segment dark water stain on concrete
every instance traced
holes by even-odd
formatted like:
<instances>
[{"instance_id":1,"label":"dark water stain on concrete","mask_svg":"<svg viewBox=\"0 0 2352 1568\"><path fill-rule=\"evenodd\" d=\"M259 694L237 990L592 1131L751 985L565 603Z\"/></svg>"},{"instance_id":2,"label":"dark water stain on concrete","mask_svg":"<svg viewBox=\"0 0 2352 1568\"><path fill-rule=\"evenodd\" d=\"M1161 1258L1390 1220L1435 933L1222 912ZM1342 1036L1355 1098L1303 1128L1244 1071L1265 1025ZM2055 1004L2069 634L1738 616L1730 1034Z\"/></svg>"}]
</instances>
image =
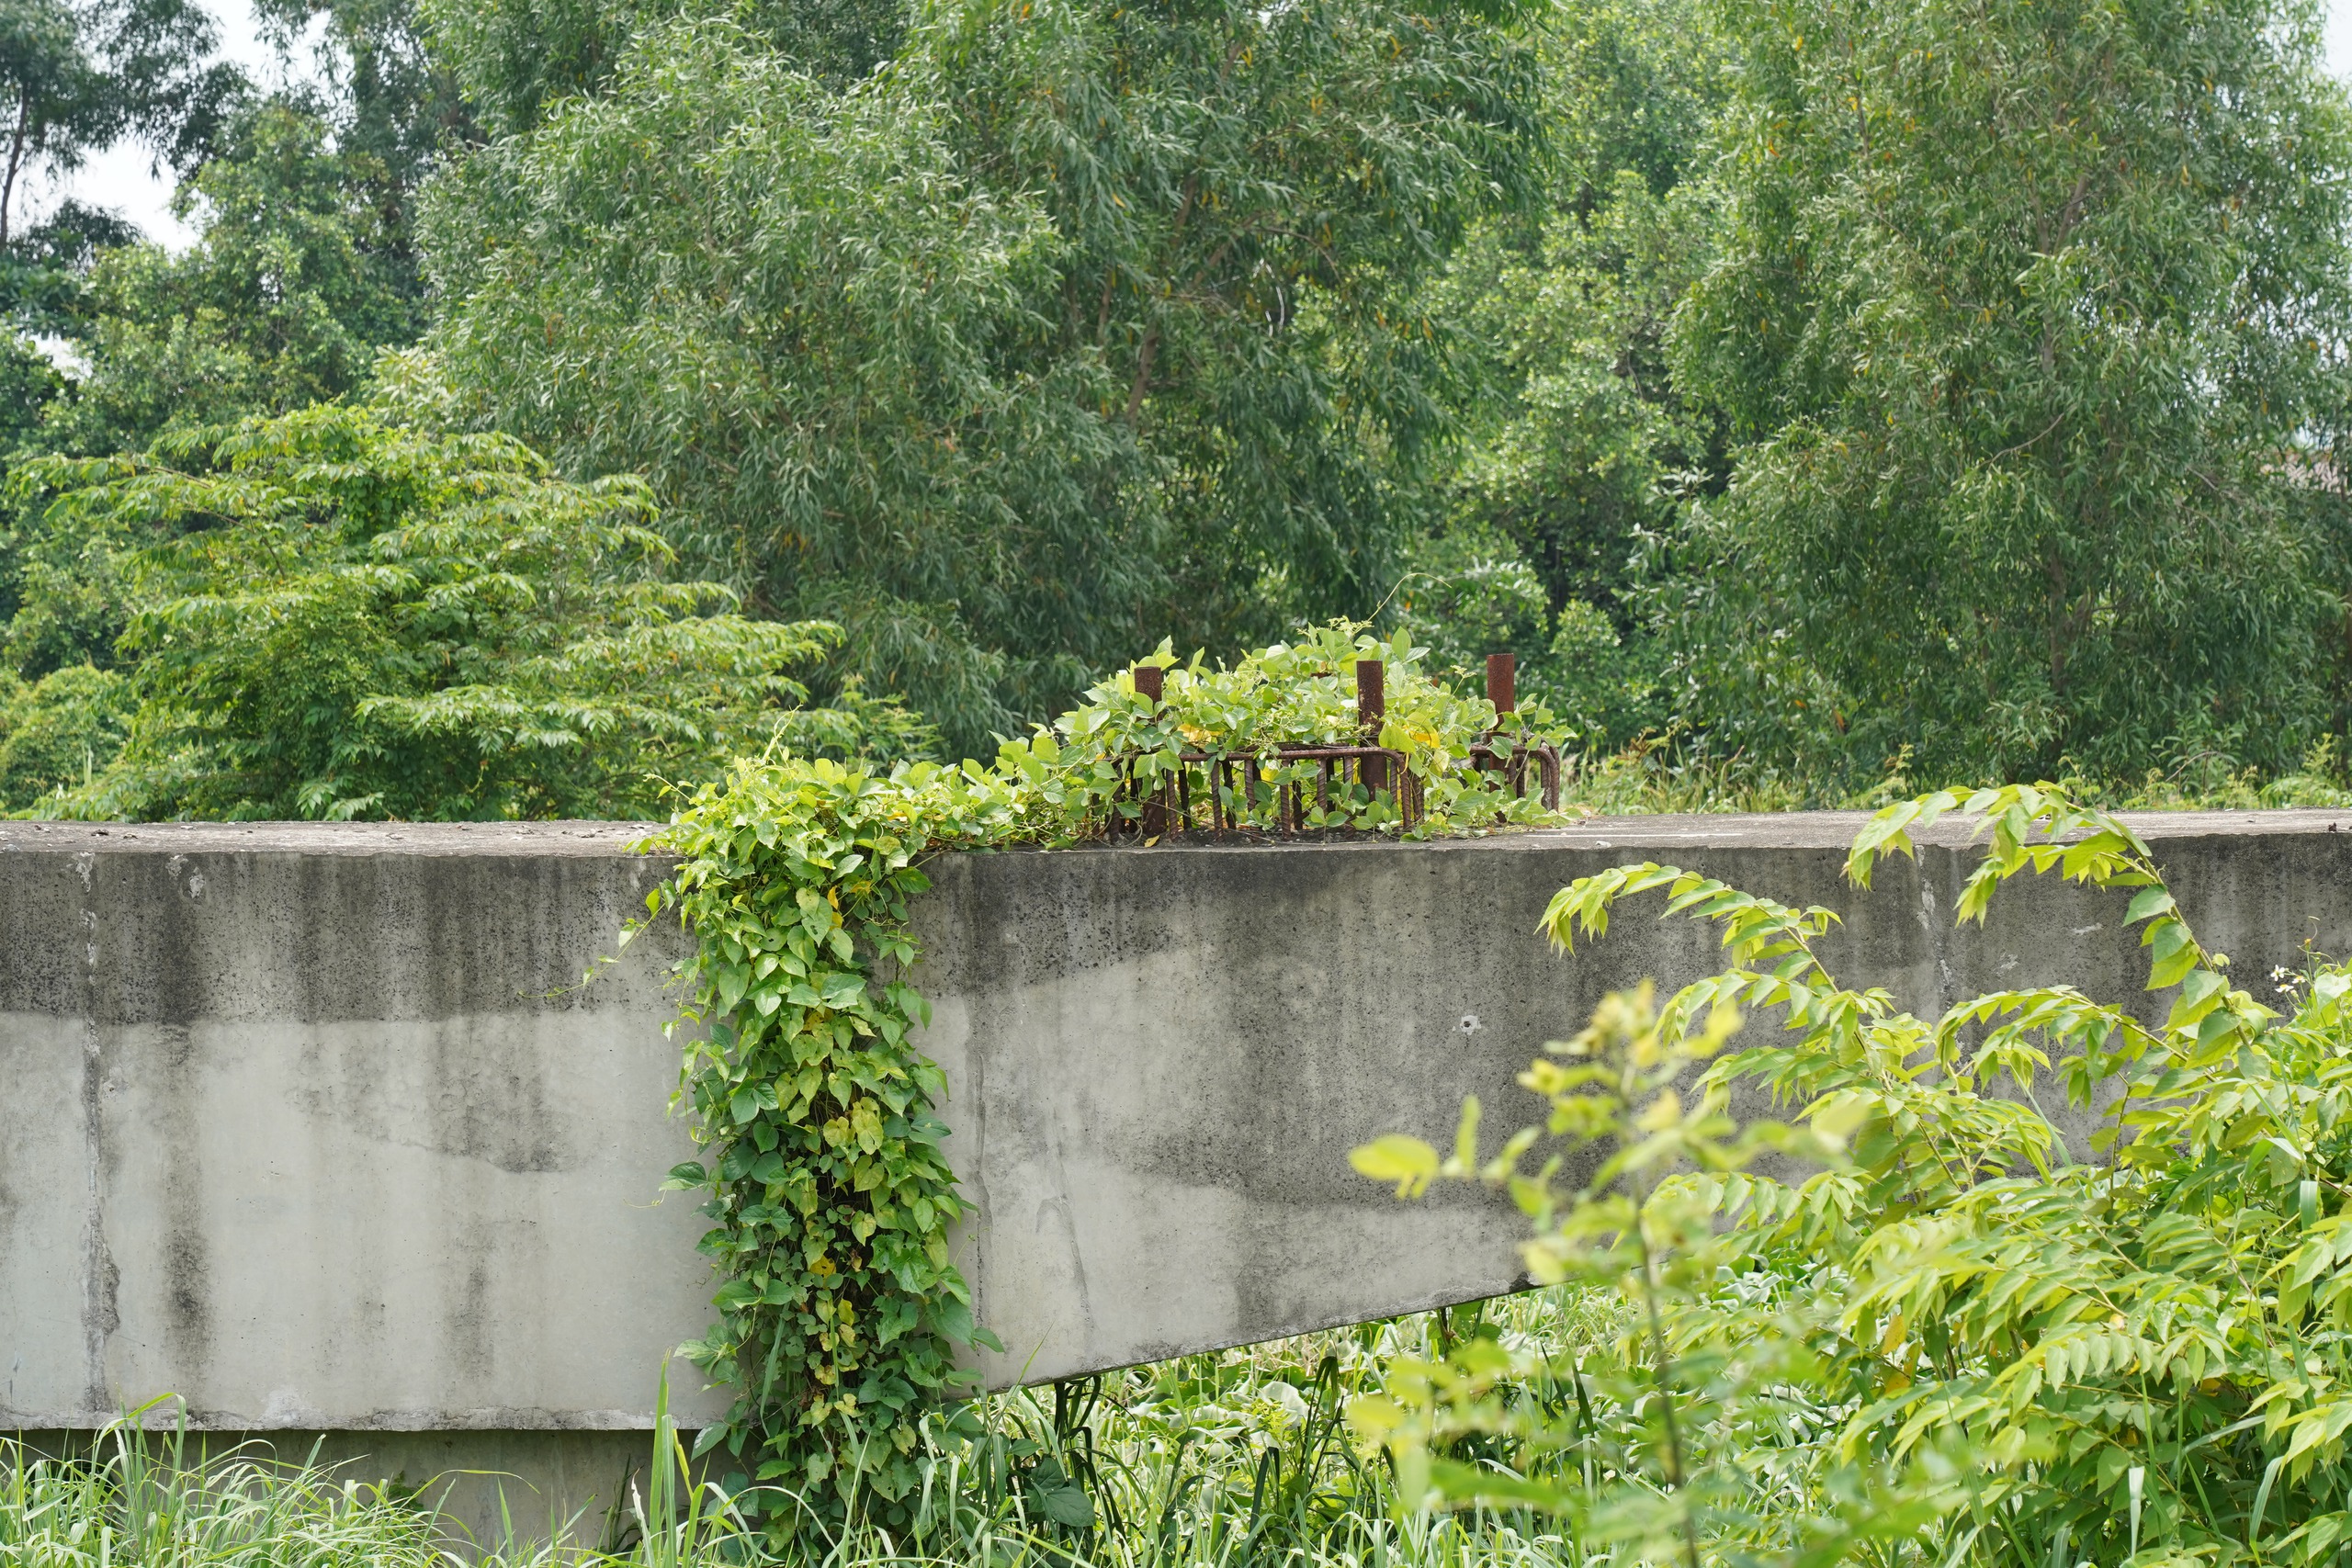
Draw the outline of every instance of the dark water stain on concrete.
<instances>
[{"instance_id":1,"label":"dark water stain on concrete","mask_svg":"<svg viewBox=\"0 0 2352 1568\"><path fill-rule=\"evenodd\" d=\"M197 1123L198 1111L208 1101L199 1080L204 1070L185 1023L164 1027L156 1044L161 1092L153 1099L158 1113L156 1124L133 1134L158 1140L164 1190L157 1196L164 1213L163 1255L164 1335L173 1365L194 1368L210 1365L214 1333L211 1245L206 1230L203 1144L206 1129Z\"/></svg>"},{"instance_id":2,"label":"dark water stain on concrete","mask_svg":"<svg viewBox=\"0 0 2352 1568\"><path fill-rule=\"evenodd\" d=\"M555 1174L576 1168L586 1156L576 1133L582 1113L555 1078L577 1067L559 1046L510 1014L447 1019L432 1024L424 1052L386 1053L379 1031L339 1026L320 1032L301 1047L286 1097L307 1119L344 1128L368 1140L481 1162L512 1174Z\"/></svg>"},{"instance_id":3,"label":"dark water stain on concrete","mask_svg":"<svg viewBox=\"0 0 2352 1568\"><path fill-rule=\"evenodd\" d=\"M85 1206L82 1251L85 1409L92 1411L107 1410L112 1403L106 1366L107 1343L120 1325L118 1299L120 1274L111 1255L107 1224L107 1166L103 1097L106 1089L107 1063L99 1032L94 1024L87 1029L83 1053L80 1103L83 1117Z\"/></svg>"},{"instance_id":4,"label":"dark water stain on concrete","mask_svg":"<svg viewBox=\"0 0 2352 1568\"><path fill-rule=\"evenodd\" d=\"M447 1294L443 1314L443 1350L447 1369L459 1382L458 1385L484 1383L493 1375L495 1329L492 1278L498 1227L480 1218L464 1224L457 1239L456 1257L459 1276L455 1289Z\"/></svg>"}]
</instances>

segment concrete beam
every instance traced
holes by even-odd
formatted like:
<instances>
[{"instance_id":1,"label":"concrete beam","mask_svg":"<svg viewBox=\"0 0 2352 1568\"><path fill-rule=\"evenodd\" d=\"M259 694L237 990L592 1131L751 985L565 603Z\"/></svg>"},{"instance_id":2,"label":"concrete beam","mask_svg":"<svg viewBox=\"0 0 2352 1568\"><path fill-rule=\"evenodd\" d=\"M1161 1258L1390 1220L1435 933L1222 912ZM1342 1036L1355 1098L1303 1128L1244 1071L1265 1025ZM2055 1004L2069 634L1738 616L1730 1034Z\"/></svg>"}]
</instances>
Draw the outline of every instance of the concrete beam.
<instances>
[{"instance_id":1,"label":"concrete beam","mask_svg":"<svg viewBox=\"0 0 2352 1568\"><path fill-rule=\"evenodd\" d=\"M160 1393L183 1395L198 1427L225 1432L458 1433L519 1453L523 1435L644 1430L662 1355L704 1329L711 1285L691 1203L656 1195L662 1171L692 1149L666 1106L677 1070L662 976L681 937L658 931L582 986L667 863L628 852L639 826L582 825L0 827L0 1428L87 1429ZM1517 1281L1518 1216L1475 1190L1404 1206L1347 1168L1347 1149L1388 1130L1444 1141L1464 1093L1478 1093L1498 1133L1533 1115L1514 1075L1608 990L1650 974L1674 985L1716 966L1712 932L1630 914L1609 941L1569 962L1550 953L1532 928L1551 894L1577 875L1628 860L1669 860L1790 901L1830 903L1849 917L1826 953L1849 981L1887 985L1922 1012L1990 987L2063 978L2108 997L2135 996L2143 971L2117 899L2042 884L1997 904L1988 927L1954 931L1950 910L1970 863L1949 833L1859 897L1838 875L1857 816L1601 819L1573 829L1433 844L1265 844L945 856L914 921L935 1019L923 1042L948 1072L951 1156L981 1213L957 1242L982 1317L1008 1347L981 1363L992 1385L1052 1378L1492 1294ZM2255 982L2309 938L2337 953L2352 944L2352 814L2293 812L2145 818L2192 919ZM689 1426L724 1406L685 1374L673 1393Z\"/></svg>"},{"instance_id":2,"label":"concrete beam","mask_svg":"<svg viewBox=\"0 0 2352 1568\"><path fill-rule=\"evenodd\" d=\"M2102 998L2142 999L2146 970L2120 897L2035 880L2002 895L1987 926L1955 929L1951 912L1976 858L1962 831L1939 831L1919 859L1884 864L1867 896L1846 886L1842 856L1863 815L1600 819L1574 829L1423 844L1343 843L954 857L939 864L916 921L935 1021L924 1041L953 1085L951 1152L983 1215L966 1248L979 1314L1007 1346L981 1362L993 1385L1054 1378L1497 1294L1519 1285L1522 1217L1485 1191L1453 1186L1409 1205L1351 1171L1346 1151L1379 1133L1407 1132L1448 1147L1464 1095L1482 1098L1488 1148L1541 1111L1515 1077L1547 1042L1574 1033L1606 992L1651 976L1674 987L1721 968L1717 933L1691 921L1657 922L1662 894L1624 911L1605 941L1560 958L1533 930L1553 894L1580 875L1645 859L1702 871L1755 892L1845 913L1821 951L1848 984L1884 986L1925 1016L1988 989L2064 980ZM2352 949L2352 812L2153 816L2143 820L2197 928L2260 993L2272 964L2293 964L2306 936L2330 953ZM2089 1124L2059 1109L2082 1159Z\"/></svg>"}]
</instances>

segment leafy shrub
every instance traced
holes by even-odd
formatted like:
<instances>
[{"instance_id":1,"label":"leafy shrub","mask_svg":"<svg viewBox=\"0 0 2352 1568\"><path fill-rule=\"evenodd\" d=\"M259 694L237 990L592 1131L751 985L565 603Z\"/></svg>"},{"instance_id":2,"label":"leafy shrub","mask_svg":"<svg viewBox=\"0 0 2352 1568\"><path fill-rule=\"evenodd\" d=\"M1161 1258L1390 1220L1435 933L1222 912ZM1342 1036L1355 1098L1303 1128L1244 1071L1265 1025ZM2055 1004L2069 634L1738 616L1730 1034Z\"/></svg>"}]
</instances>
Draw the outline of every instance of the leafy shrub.
<instances>
[{"instance_id":1,"label":"leafy shrub","mask_svg":"<svg viewBox=\"0 0 2352 1568\"><path fill-rule=\"evenodd\" d=\"M128 680L119 672L96 670L85 664L56 670L29 686L8 676L9 692L0 701L0 811L28 809L42 799L91 783L98 771L109 767L125 742L130 707Z\"/></svg>"},{"instance_id":2,"label":"leafy shrub","mask_svg":"<svg viewBox=\"0 0 2352 1568\"><path fill-rule=\"evenodd\" d=\"M826 710L799 707L807 691L784 672L831 645L835 627L747 620L722 586L670 581L644 485L632 479L560 482L529 449L503 437L435 437L390 423L373 410L328 406L165 443L184 469L130 457L32 462L18 484L62 492L51 508L87 536L168 536L130 558L130 618L121 639L140 706L116 766L60 803L69 814L141 817L606 817L645 814L662 794L661 773L684 784L714 775L725 756L779 743L809 750L921 752L928 732L897 708L856 700Z\"/></svg>"},{"instance_id":3,"label":"leafy shrub","mask_svg":"<svg viewBox=\"0 0 2352 1568\"><path fill-rule=\"evenodd\" d=\"M1142 826L1136 784L1150 785L1189 748L1241 758L1261 781L1257 807L1235 790L1232 815L1263 825L1274 787L1296 776L1314 828L1401 831L1396 793L1339 779L1320 801L1310 781L1260 756L1280 743L1351 743L1360 738L1353 665L1362 656L1384 659L1389 700L1381 741L1401 751L1422 789L1421 833L1543 819L1545 811L1465 766L1469 748L1496 726L1490 704L1461 697L1420 671L1420 650L1340 622L1213 671L1159 649L1164 700L1152 702L1123 671L1049 728L1002 744L995 767L903 763L884 776L822 759L746 759L695 792L658 841L683 858L652 906L678 912L696 937L681 973L699 1030L687 1038L680 1100L693 1111L707 1158L674 1168L672 1187L707 1190L703 1247L725 1279L714 1299L719 1321L686 1352L736 1395L729 1413L698 1440L741 1462L731 1483L786 1538L806 1522L865 1517L896 1532L918 1522L925 1472L916 1420L955 1385L956 1348L981 1341L946 1244L947 1228L968 1212L939 1145L946 1132L933 1111L944 1082L913 1041L927 1007L901 976L917 953L905 928L909 898L929 886L917 863L940 849L1077 841ZM1023 1456L1031 1483L1072 1515L1066 1474L1042 1475L1035 1453ZM957 1416L940 1429L968 1436Z\"/></svg>"},{"instance_id":4,"label":"leafy shrub","mask_svg":"<svg viewBox=\"0 0 2352 1568\"><path fill-rule=\"evenodd\" d=\"M1655 1013L1614 998L1588 1033L1521 1079L1551 1100L1548 1134L1599 1151L1522 1174L1532 1129L1481 1166L1471 1113L1453 1159L1399 1138L1359 1151L1362 1165L1412 1190L1439 1175L1508 1183L1538 1225L1526 1255L1535 1276L1620 1281L1635 1309L1615 1355L1592 1366L1541 1367L1492 1345L1398 1368L1354 1418L1432 1498L1503 1500L1565 1511L1598 1539L1644 1542L1652 1553L1844 1552L1858 1535L1917 1536L1935 1557L1991 1562L2331 1561L2347 1531L2344 1325L2352 1316L2351 972L2324 962L2293 985L2287 1018L2227 984L2226 960L2198 942L2132 828L2048 786L1923 796L1876 815L1847 862L1856 885L1941 814L1965 810L1991 827L1992 848L1967 884L1960 918L1982 919L1997 886L2030 871L2126 892L2169 1010L2160 1025L2060 985L1992 993L1925 1021L1828 976L1813 951L1834 914L1786 907L1668 866L1628 866L1580 880L1556 897L1543 924L1561 947L1604 933L1617 905L1648 890L1723 928L1732 966L1679 992ZM1727 1098L1740 1079L1760 1082L1821 1139L1822 1168L1787 1180L1739 1169L1755 1147L1792 1142L1785 1129L1734 1127ZM2094 1120L2097 1163L2077 1163L2031 1093L2049 1076ZM1795 1040L1724 1054L1692 1081L1680 1068L1715 1055L1741 1008L1781 1010ZM1505 1468L1447 1463L1448 1450L1478 1434L1505 1442ZM1577 1393L1568 1406L1524 1396L1538 1375Z\"/></svg>"}]
</instances>

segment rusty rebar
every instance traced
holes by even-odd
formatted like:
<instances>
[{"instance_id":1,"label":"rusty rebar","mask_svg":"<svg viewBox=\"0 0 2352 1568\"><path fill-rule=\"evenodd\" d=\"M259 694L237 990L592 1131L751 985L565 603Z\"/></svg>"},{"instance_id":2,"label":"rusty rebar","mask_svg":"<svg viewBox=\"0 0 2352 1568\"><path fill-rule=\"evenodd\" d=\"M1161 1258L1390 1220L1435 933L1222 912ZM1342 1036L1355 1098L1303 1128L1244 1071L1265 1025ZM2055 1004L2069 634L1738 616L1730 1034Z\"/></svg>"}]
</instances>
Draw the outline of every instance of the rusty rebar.
<instances>
[{"instance_id":1,"label":"rusty rebar","mask_svg":"<svg viewBox=\"0 0 2352 1568\"><path fill-rule=\"evenodd\" d=\"M1379 748L1385 706L1385 663L1377 660L1359 660L1356 664L1359 723L1367 753ZM1364 754L1358 758L1358 778L1368 790L1374 792L1388 787L1385 757Z\"/></svg>"},{"instance_id":2,"label":"rusty rebar","mask_svg":"<svg viewBox=\"0 0 2352 1568\"><path fill-rule=\"evenodd\" d=\"M1515 712L1515 655L1510 652L1489 654L1486 660L1486 678L1487 694L1498 716Z\"/></svg>"},{"instance_id":3,"label":"rusty rebar","mask_svg":"<svg viewBox=\"0 0 2352 1568\"><path fill-rule=\"evenodd\" d=\"M1147 791L1136 786L1131 773L1130 784L1142 797L1140 832L1148 839L1163 838L1170 830L1170 814L1167 802L1167 781L1155 773ZM1134 684L1138 694L1149 704L1149 712L1157 716L1164 694L1164 668L1148 663L1133 667Z\"/></svg>"}]
</instances>

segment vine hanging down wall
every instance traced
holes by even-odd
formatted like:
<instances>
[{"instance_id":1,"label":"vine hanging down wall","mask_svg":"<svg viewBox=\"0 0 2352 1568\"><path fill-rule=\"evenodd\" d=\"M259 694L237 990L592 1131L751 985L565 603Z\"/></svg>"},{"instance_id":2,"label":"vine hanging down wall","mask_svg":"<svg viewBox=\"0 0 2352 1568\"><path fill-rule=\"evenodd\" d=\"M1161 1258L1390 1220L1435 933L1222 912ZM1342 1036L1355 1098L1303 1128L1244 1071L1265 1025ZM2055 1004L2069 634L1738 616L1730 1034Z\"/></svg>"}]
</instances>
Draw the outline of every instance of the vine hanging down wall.
<instances>
[{"instance_id":1,"label":"vine hanging down wall","mask_svg":"<svg viewBox=\"0 0 2352 1568\"><path fill-rule=\"evenodd\" d=\"M1504 714L1430 677L1416 649L1339 622L1216 669L1177 661L1165 645L1145 665L1158 682L1120 672L1050 727L1002 746L993 765L902 765L885 776L789 756L745 760L692 795L653 846L683 856L650 908L680 916L696 939L680 975L689 998L680 1103L692 1111L706 1158L673 1169L670 1188L704 1190L712 1227L701 1243L721 1278L713 1328L685 1353L735 1395L729 1415L698 1440L737 1461L729 1487L777 1531L857 1514L895 1528L908 1522L922 1481L919 1425L928 1413L950 1438L968 1415L940 1407L960 1390L956 1351L989 1340L950 1252L950 1227L968 1213L944 1151L943 1077L915 1043L927 1007L905 977L917 954L907 932L908 902L926 887L922 861L944 851L1157 839L1186 825L1162 783L1198 769L1201 790L1183 795L1191 827L1453 835L1552 818L1506 763L1512 748L1542 739L1548 715ZM1295 753L1372 748L1396 772L1312 771ZM1377 660L1385 705L1372 732L1357 703L1357 664Z\"/></svg>"}]
</instances>

